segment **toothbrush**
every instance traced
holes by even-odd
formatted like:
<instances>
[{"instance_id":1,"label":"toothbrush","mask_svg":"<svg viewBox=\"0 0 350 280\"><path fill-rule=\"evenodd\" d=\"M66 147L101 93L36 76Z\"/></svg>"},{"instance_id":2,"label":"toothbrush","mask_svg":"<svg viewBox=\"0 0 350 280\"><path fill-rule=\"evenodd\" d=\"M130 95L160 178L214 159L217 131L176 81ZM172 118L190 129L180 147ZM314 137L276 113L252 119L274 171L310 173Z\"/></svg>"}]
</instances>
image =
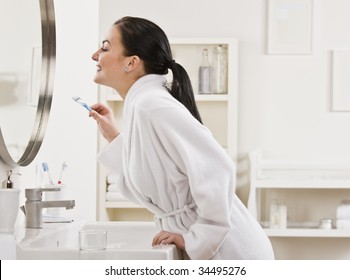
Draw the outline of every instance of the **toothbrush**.
<instances>
[{"instance_id":1,"label":"toothbrush","mask_svg":"<svg viewBox=\"0 0 350 280\"><path fill-rule=\"evenodd\" d=\"M89 111L90 111L92 110L90 106L83 102L81 98L77 96L75 96L71 98L78 103Z\"/></svg>"},{"instance_id":2,"label":"toothbrush","mask_svg":"<svg viewBox=\"0 0 350 280\"><path fill-rule=\"evenodd\" d=\"M49 180L50 185L53 185L54 184L50 174L48 164L45 162L43 162L42 165L43 171L46 172L47 172Z\"/></svg>"},{"instance_id":3,"label":"toothbrush","mask_svg":"<svg viewBox=\"0 0 350 280\"><path fill-rule=\"evenodd\" d=\"M62 177L64 170L69 166L65 163L67 162L63 162L60 175L58 182L58 184L62 184Z\"/></svg>"}]
</instances>

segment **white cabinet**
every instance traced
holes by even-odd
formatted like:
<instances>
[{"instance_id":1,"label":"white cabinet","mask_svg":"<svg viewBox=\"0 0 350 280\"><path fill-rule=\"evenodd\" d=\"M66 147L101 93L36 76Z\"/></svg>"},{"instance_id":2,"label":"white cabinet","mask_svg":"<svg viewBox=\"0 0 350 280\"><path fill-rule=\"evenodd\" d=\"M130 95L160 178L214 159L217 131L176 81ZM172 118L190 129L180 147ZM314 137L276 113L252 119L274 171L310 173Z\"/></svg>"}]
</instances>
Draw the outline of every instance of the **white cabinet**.
<instances>
[{"instance_id":1,"label":"white cabinet","mask_svg":"<svg viewBox=\"0 0 350 280\"><path fill-rule=\"evenodd\" d=\"M238 80L238 40L231 38L175 38L170 40L174 59L185 68L189 75L192 83L198 108L200 112L203 122L211 131L216 139L235 161L237 157L237 138L238 124L237 120ZM228 63L228 90L227 94L212 94L202 95L198 94L198 71L202 55L202 49L207 48L209 52L209 61L211 61L214 48L220 44L227 48L228 53L227 57ZM148 212L137 205L128 201L117 195L112 199L108 200L109 193L106 193L107 185L107 172L103 166L98 165L98 220L116 220L120 219L119 215L123 210L128 218L131 214L135 220L142 216L145 219L152 219L152 215ZM111 89L100 86L100 101L109 105L112 109L115 115L116 121L121 130L122 119L123 101L117 93ZM106 144L105 140L99 136L99 148L102 149Z\"/></svg>"},{"instance_id":2,"label":"white cabinet","mask_svg":"<svg viewBox=\"0 0 350 280\"><path fill-rule=\"evenodd\" d=\"M335 237L350 238L350 229L336 229L336 214L337 208L343 199L350 199L350 164L342 163L297 162L262 159L259 152L255 151L250 154L250 166L251 170L250 179L251 186L248 204L248 208L265 229L266 233L271 237L326 237L331 238ZM288 213L288 221L286 229L271 229L269 226L269 206L273 199L278 199L287 205ZM331 218L333 221L333 229L318 229L319 223L322 218Z\"/></svg>"}]
</instances>

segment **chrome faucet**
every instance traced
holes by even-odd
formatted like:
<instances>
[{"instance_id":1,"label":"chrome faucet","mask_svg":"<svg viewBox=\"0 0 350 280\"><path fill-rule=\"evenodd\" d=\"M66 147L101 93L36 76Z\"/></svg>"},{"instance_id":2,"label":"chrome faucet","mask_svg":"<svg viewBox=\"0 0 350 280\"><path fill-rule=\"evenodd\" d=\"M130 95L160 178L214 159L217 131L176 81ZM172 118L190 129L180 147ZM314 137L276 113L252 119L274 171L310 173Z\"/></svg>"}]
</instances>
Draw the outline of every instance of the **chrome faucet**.
<instances>
[{"instance_id":1,"label":"chrome faucet","mask_svg":"<svg viewBox=\"0 0 350 280\"><path fill-rule=\"evenodd\" d=\"M64 207L67 209L72 209L75 205L75 200L48 201L42 201L42 192L47 191L60 191L60 188L33 188L29 189L25 189L25 197L26 199L25 204L24 210L26 218L26 228L42 228L42 209L45 208L60 207Z\"/></svg>"}]
</instances>

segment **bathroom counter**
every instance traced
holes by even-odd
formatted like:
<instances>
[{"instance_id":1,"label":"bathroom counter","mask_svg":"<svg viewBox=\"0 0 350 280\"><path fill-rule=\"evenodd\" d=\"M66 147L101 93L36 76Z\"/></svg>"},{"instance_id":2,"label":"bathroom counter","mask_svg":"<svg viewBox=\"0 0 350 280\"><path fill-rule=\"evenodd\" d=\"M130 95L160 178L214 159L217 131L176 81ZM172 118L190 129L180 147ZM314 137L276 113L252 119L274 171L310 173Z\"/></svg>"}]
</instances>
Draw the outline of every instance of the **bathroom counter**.
<instances>
[{"instance_id":1,"label":"bathroom counter","mask_svg":"<svg viewBox=\"0 0 350 280\"><path fill-rule=\"evenodd\" d=\"M45 223L41 229L28 229L23 226L16 227L15 231L15 235L17 243L17 259L59 259L63 260L72 259L120 259L124 260L145 259L182 259L182 255L181 251L177 249L175 245L160 245L152 247L151 243L153 238L158 232L154 222L95 222L76 221L69 223ZM102 230L107 232L107 242L105 250L85 251L79 249L79 232L82 230Z\"/></svg>"}]
</instances>

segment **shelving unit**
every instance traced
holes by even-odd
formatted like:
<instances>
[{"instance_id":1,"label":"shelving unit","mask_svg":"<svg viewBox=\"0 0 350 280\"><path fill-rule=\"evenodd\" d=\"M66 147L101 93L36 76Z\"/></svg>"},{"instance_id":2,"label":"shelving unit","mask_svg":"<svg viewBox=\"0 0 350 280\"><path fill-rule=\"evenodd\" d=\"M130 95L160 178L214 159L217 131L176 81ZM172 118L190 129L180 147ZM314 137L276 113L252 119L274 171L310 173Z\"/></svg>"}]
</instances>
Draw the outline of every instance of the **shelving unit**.
<instances>
[{"instance_id":1,"label":"shelving unit","mask_svg":"<svg viewBox=\"0 0 350 280\"><path fill-rule=\"evenodd\" d=\"M262 159L259 151L250 152L251 184L251 188L248 203L248 209L257 219L265 229L268 236L273 237L307 237L350 238L350 229L318 229L318 223L321 218L332 218L335 222L336 214L336 208L343 199L350 198L350 164L321 163L274 161ZM289 209L289 216L287 229L270 229L268 220L269 214L269 205L272 199L282 199Z\"/></svg>"},{"instance_id":2,"label":"shelving unit","mask_svg":"<svg viewBox=\"0 0 350 280\"><path fill-rule=\"evenodd\" d=\"M349 238L350 236L350 230L343 230L333 229L329 230L321 229L314 229L308 228L310 229L304 228L306 229L296 228L289 228L284 230L282 229L270 229L266 228L265 231L266 232L268 236L273 237L342 237Z\"/></svg>"},{"instance_id":3,"label":"shelving unit","mask_svg":"<svg viewBox=\"0 0 350 280\"><path fill-rule=\"evenodd\" d=\"M174 59L185 68L189 75L192 83L198 108L202 117L203 122L211 131L216 139L227 152L234 161L237 157L237 137L238 125L237 118L238 114L237 110L238 90L238 40L233 38L174 38L170 40ZM202 95L198 94L198 70L202 55L202 49L206 47L209 51L209 61L211 61L213 48L218 45L224 45L228 51L228 90L227 94L214 94ZM107 172L102 165L98 169L98 220L113 220L118 219L116 213L124 212L130 212L131 209L138 211L135 218L143 216L150 220L152 217L149 212L137 205L128 201L106 201L106 184ZM117 93L111 89L100 86L100 102L107 103L112 108L117 123L121 129L123 105L123 101ZM101 150L107 144L99 135L99 146ZM171 74L168 74L167 79L171 81ZM128 213L125 218L128 219Z\"/></svg>"}]
</instances>

